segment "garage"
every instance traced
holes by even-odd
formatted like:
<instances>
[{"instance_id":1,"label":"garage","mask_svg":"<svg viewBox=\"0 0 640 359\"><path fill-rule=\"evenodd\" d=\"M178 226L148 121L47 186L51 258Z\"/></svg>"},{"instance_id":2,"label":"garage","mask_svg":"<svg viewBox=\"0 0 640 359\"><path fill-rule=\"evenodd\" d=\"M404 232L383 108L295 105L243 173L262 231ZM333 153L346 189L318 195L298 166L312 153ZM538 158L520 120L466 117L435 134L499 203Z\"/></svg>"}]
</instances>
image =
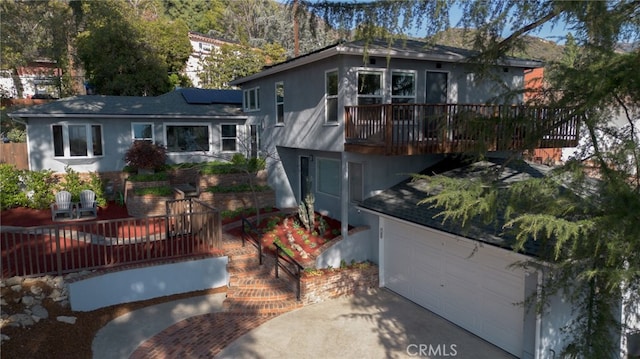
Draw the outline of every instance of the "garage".
<instances>
[{"instance_id":1,"label":"garage","mask_svg":"<svg viewBox=\"0 0 640 359\"><path fill-rule=\"evenodd\" d=\"M383 261L381 279L385 287L405 297L518 357L523 355L523 337L525 314L523 306L513 304L522 302L525 297L525 273L519 269L508 269L509 265L519 259L518 255L510 251L427 228L388 218L381 218L380 224L384 234L381 246Z\"/></svg>"}]
</instances>

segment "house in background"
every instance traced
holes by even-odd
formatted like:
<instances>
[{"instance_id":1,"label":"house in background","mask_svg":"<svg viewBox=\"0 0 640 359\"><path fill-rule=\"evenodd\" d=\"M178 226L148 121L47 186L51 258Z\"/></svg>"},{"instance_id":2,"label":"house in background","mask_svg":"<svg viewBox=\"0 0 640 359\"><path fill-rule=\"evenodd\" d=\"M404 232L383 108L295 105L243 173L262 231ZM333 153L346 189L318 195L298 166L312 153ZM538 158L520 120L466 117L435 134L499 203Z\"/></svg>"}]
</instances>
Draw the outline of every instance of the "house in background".
<instances>
[{"instance_id":1,"label":"house in background","mask_svg":"<svg viewBox=\"0 0 640 359\"><path fill-rule=\"evenodd\" d=\"M549 130L537 136L536 148L558 148L575 146L578 140L578 117L569 109L532 108L525 106L522 94L496 102L506 90L523 90L527 71L543 66L539 61L505 57L489 70L489 76L481 77L471 51L407 40L391 43L374 41L368 44L359 41L336 44L264 69L259 73L231 82L243 90L243 109L250 123L261 129L261 151L268 155L269 183L275 190L277 207L294 207L310 193L315 196L315 209L342 222L342 240L330 257L324 258L324 265L339 266L341 261L370 260L379 264L381 285L427 308L518 357L527 358L545 358L562 349L560 330L571 316L571 308L561 297L554 301L549 316L543 318L513 305L536 291L543 272L513 270L508 265L535 253L514 253L494 232L483 230L465 234L443 228L424 218L424 208L415 204L427 194L414 191L407 183L412 173L449 170L469 165L452 164L452 156L482 148L490 159L522 154L527 136L543 128ZM542 169L532 165L522 169L508 170L505 177L542 174ZM370 230L349 236L348 225L369 226Z\"/></svg>"},{"instance_id":2,"label":"house in background","mask_svg":"<svg viewBox=\"0 0 640 359\"><path fill-rule=\"evenodd\" d=\"M245 128L246 116L241 112L242 94L236 90L209 90L188 88L176 90L156 97L112 96L76 96L41 105L24 108L9 114L12 119L26 124L29 162L29 169L35 171L46 169L64 173L66 165L78 172L121 172L125 166L124 155L135 140L148 140L167 147L168 162L173 163L210 161L221 158L229 158L235 153L251 151L244 139L252 133L251 128ZM253 144L258 142L253 128Z\"/></svg>"},{"instance_id":3,"label":"house in background","mask_svg":"<svg viewBox=\"0 0 640 359\"><path fill-rule=\"evenodd\" d=\"M26 66L15 69L0 70L0 94L5 98L48 99L56 99L60 97L60 91L62 71L55 61L42 59L29 62Z\"/></svg>"},{"instance_id":4,"label":"house in background","mask_svg":"<svg viewBox=\"0 0 640 359\"><path fill-rule=\"evenodd\" d=\"M189 39L192 46L192 52L187 61L185 69L186 76L191 80L193 87L197 88L201 87L201 81L199 75L204 70L203 62L207 56L211 55L211 52L217 50L223 45L231 43L197 32L190 31L188 34Z\"/></svg>"}]
</instances>

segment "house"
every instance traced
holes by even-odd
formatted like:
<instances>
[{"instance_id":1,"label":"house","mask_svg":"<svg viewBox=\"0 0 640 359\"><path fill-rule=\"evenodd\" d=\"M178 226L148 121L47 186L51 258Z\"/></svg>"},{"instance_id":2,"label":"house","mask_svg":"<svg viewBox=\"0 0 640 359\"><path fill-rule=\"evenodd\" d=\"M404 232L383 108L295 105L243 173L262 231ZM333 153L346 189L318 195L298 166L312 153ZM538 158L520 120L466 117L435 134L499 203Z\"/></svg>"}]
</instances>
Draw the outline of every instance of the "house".
<instances>
[{"instance_id":1,"label":"house","mask_svg":"<svg viewBox=\"0 0 640 359\"><path fill-rule=\"evenodd\" d=\"M342 262L367 259L379 264L381 285L421 305L518 357L525 358L546 358L560 352L563 346L560 330L571 317L570 304L561 297L554 299L548 316L540 316L514 304L535 293L544 272L515 270L508 265L536 254L534 248L524 253L515 253L500 235L484 228L466 234L441 226L424 207L415 204L427 194L418 192L408 181L412 173L431 170L450 171L450 155L482 148L491 159L521 153L527 145L539 148L573 147L578 143L578 116L569 109L532 108L524 106L521 94L496 103L505 90L523 90L525 73L542 65L539 61L505 58L488 70L491 76L481 77L471 51L407 40L392 42L343 42L264 68L261 72L230 82L243 90L243 109L249 123L259 128L260 151L268 160L269 183L276 192L276 207L294 207L310 193L315 197L315 209L342 222L342 240L334 256L322 263L336 267ZM544 166L528 165L505 172L508 178L544 175ZM365 234L349 235L348 225L369 227ZM527 136L533 133L537 143L527 143ZM461 173L474 173L467 166ZM478 165L492 167L493 162Z\"/></svg>"},{"instance_id":2,"label":"house","mask_svg":"<svg viewBox=\"0 0 640 359\"><path fill-rule=\"evenodd\" d=\"M212 51L215 51L223 45L231 43L201 33L190 31L188 35L192 48L192 52L187 61L185 69L185 74L190 80L193 86L197 88L201 87L200 73L204 70L203 61L210 55Z\"/></svg>"},{"instance_id":3,"label":"house","mask_svg":"<svg viewBox=\"0 0 640 359\"><path fill-rule=\"evenodd\" d=\"M250 151L251 144L244 138L251 135L251 128L245 128L246 116L241 112L242 94L235 90L209 90L189 88L176 90L156 97L100 96L75 96L44 104L21 109L9 114L12 119L25 124L27 131L29 169L34 171L43 170L63 172L68 165L78 172L121 172L125 166L124 155L135 140L146 140L166 146L169 163L196 162L209 161L218 158L229 158L236 153Z\"/></svg>"},{"instance_id":4,"label":"house","mask_svg":"<svg viewBox=\"0 0 640 359\"><path fill-rule=\"evenodd\" d=\"M50 99L56 99L60 97L60 80L63 73L55 61L44 59L32 61L26 65L15 69L3 70L0 71L0 94L5 98Z\"/></svg>"}]
</instances>

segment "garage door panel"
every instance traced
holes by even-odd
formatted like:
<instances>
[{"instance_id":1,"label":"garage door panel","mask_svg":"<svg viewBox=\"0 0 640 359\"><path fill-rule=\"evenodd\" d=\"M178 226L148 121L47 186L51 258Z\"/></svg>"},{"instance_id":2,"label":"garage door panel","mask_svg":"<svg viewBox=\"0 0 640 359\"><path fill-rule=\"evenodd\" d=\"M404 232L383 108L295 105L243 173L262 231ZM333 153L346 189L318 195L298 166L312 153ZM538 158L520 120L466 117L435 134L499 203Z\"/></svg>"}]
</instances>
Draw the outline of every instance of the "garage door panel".
<instances>
[{"instance_id":1,"label":"garage door panel","mask_svg":"<svg viewBox=\"0 0 640 359\"><path fill-rule=\"evenodd\" d=\"M513 260L513 256L505 251L488 245L477 245L473 242L454 238L448 235L393 221L385 221L384 258L384 271L385 285L389 288L443 317L517 356L522 355L524 308L513 304L524 300L524 275L522 271L506 269Z\"/></svg>"}]
</instances>

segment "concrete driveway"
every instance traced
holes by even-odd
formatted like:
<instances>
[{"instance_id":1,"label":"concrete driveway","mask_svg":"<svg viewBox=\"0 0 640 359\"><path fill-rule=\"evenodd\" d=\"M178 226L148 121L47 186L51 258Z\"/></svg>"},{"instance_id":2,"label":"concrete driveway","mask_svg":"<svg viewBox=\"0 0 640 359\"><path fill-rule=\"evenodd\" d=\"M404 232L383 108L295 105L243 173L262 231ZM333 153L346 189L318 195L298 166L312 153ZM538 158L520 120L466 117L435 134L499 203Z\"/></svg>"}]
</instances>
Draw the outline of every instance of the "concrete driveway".
<instances>
[{"instance_id":1,"label":"concrete driveway","mask_svg":"<svg viewBox=\"0 0 640 359\"><path fill-rule=\"evenodd\" d=\"M296 358L465 358L483 359L514 358L510 354L392 292L382 289L376 289L365 295L346 297L308 306L282 315L262 325L239 338L216 356L216 358L261 358L265 359Z\"/></svg>"}]
</instances>

